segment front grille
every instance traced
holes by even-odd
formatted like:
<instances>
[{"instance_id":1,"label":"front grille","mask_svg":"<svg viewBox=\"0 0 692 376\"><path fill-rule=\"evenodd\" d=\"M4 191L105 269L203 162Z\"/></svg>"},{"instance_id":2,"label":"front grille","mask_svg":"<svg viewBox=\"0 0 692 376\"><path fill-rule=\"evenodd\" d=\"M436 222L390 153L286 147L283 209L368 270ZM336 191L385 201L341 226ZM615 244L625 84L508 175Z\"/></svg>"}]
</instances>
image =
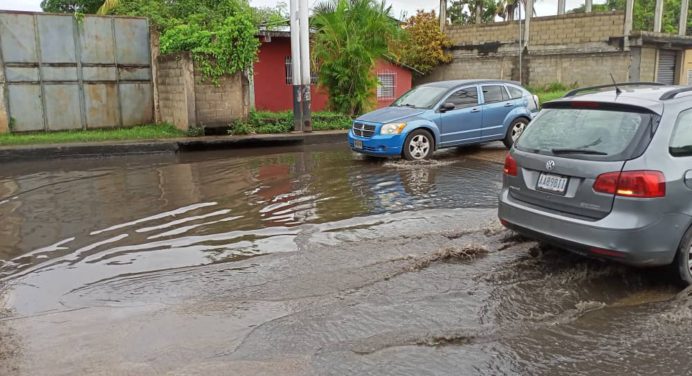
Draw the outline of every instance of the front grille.
<instances>
[{"instance_id":1,"label":"front grille","mask_svg":"<svg viewBox=\"0 0 692 376\"><path fill-rule=\"evenodd\" d=\"M353 133L357 136L368 138L370 138L374 136L376 127L374 125L370 125L357 122L354 122L353 127Z\"/></svg>"}]
</instances>

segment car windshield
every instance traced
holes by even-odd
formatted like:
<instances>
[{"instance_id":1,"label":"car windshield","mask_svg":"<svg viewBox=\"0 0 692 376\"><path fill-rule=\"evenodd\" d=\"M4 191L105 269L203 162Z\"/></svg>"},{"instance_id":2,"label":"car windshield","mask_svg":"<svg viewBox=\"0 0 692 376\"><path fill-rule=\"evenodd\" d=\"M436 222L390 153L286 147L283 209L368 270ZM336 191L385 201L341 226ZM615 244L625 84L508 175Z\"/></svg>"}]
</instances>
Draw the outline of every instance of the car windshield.
<instances>
[{"instance_id":1,"label":"car windshield","mask_svg":"<svg viewBox=\"0 0 692 376\"><path fill-rule=\"evenodd\" d=\"M447 88L432 86L419 86L407 92L393 103L392 106L397 107L429 108L430 108L436 104L448 90Z\"/></svg>"},{"instance_id":2,"label":"car windshield","mask_svg":"<svg viewBox=\"0 0 692 376\"><path fill-rule=\"evenodd\" d=\"M540 115L533 120L517 141L516 147L520 150L579 158L585 156L606 158L619 156L633 143L641 127L646 125L650 122L652 115L647 113L588 109L543 109Z\"/></svg>"}]
</instances>

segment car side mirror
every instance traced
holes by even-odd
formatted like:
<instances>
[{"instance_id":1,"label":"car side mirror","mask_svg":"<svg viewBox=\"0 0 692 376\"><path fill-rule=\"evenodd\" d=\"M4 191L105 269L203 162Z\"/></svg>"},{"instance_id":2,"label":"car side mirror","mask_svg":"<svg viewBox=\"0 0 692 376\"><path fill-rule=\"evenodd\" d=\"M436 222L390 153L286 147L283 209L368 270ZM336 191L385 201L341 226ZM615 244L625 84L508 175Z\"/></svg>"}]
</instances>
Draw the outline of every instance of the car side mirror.
<instances>
[{"instance_id":1,"label":"car side mirror","mask_svg":"<svg viewBox=\"0 0 692 376\"><path fill-rule=\"evenodd\" d=\"M457 107L452 103L447 102L447 103L442 104L440 108L440 112L446 112L452 110L453 110Z\"/></svg>"}]
</instances>

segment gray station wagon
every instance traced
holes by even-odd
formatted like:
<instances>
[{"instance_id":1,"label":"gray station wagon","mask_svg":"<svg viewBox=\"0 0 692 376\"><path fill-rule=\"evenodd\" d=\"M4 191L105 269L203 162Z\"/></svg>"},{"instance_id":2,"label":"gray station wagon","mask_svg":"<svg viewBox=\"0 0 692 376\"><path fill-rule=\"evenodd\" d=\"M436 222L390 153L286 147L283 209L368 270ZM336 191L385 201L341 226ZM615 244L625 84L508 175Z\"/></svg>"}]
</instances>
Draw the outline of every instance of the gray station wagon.
<instances>
[{"instance_id":1,"label":"gray station wagon","mask_svg":"<svg viewBox=\"0 0 692 376\"><path fill-rule=\"evenodd\" d=\"M547 103L514 144L505 161L503 184L499 202L499 218L505 226L519 233L581 254L610 259L638 266L670 265L682 282L692 285L692 87L666 86L653 83L634 83L577 89L560 99Z\"/></svg>"}]
</instances>

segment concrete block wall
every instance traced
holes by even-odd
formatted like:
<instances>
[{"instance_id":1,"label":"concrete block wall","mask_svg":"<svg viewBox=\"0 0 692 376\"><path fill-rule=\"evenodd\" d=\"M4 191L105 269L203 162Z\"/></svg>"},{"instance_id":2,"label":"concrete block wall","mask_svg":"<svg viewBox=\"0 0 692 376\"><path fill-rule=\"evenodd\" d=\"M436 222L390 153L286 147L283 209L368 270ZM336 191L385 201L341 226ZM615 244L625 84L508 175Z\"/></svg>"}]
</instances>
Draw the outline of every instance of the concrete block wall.
<instances>
[{"instance_id":1,"label":"concrete block wall","mask_svg":"<svg viewBox=\"0 0 692 376\"><path fill-rule=\"evenodd\" d=\"M530 36L528 46L522 56L521 79L526 85L539 86L555 82L561 82L565 84L592 85L610 82L610 72L617 79L628 80L631 54L622 50L620 43L623 36L624 15L621 11L608 13L576 14L533 18L530 23ZM452 51L454 59L452 63L438 67L430 74L416 80L416 84L433 81L472 78L486 78L520 80L519 68L518 21L487 24L450 27L447 32L453 43Z\"/></svg>"},{"instance_id":2,"label":"concrete block wall","mask_svg":"<svg viewBox=\"0 0 692 376\"><path fill-rule=\"evenodd\" d=\"M541 55L534 55L527 59L528 79L531 86L543 86L551 83L558 82L568 85L586 86L597 85L610 82L610 73L619 82L627 82L629 77L630 54L623 52L614 52L610 53L575 54Z\"/></svg>"},{"instance_id":3,"label":"concrete block wall","mask_svg":"<svg viewBox=\"0 0 692 376\"><path fill-rule=\"evenodd\" d=\"M656 77L657 55L657 51L655 48L647 47L642 47L640 57L640 70L639 81L647 81L651 82L655 81Z\"/></svg>"},{"instance_id":4,"label":"concrete block wall","mask_svg":"<svg viewBox=\"0 0 692 376\"><path fill-rule=\"evenodd\" d=\"M623 35L624 16L623 12L613 12L609 13L573 14L533 18L530 23L529 45L564 44L608 41L610 37ZM454 45L476 45L496 42L505 43L518 41L519 26L517 21L476 25L450 26L446 32Z\"/></svg>"},{"instance_id":5,"label":"concrete block wall","mask_svg":"<svg viewBox=\"0 0 692 376\"><path fill-rule=\"evenodd\" d=\"M193 80L193 65L190 56L185 54L178 54L174 55L163 56L158 58L157 76L158 98L158 110L161 121L173 124L179 129L183 130L187 130L192 126L196 125L195 113L194 86L189 83Z\"/></svg>"},{"instance_id":6,"label":"concrete block wall","mask_svg":"<svg viewBox=\"0 0 692 376\"><path fill-rule=\"evenodd\" d=\"M172 54L174 55L159 56L157 60L157 87L158 111L161 121L172 123L178 128L184 130L197 126L203 127L227 126L237 119L247 117L249 110L249 87L246 81L240 73L230 76L224 76L216 83L204 78L195 65L189 54Z\"/></svg>"},{"instance_id":7,"label":"concrete block wall","mask_svg":"<svg viewBox=\"0 0 692 376\"><path fill-rule=\"evenodd\" d=\"M241 73L230 76L223 77L219 80L218 85L203 77L200 72L195 71L194 82L196 114L196 120L198 125L211 126L228 126L232 121L248 116L249 104L246 97L247 93L247 85Z\"/></svg>"}]
</instances>

